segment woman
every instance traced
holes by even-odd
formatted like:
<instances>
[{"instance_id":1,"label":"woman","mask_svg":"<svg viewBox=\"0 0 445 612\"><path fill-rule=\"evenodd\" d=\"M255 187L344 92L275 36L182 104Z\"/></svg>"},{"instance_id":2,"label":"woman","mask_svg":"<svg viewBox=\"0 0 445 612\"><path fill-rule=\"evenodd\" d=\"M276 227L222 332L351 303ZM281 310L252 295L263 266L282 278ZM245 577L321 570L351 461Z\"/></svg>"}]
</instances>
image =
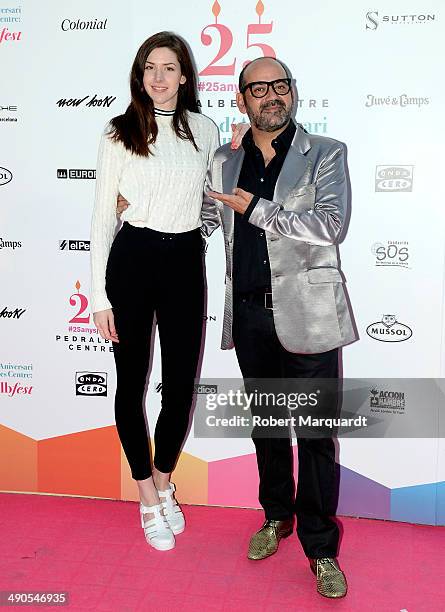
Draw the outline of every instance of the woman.
<instances>
[{"instance_id":1,"label":"woman","mask_svg":"<svg viewBox=\"0 0 445 612\"><path fill-rule=\"evenodd\" d=\"M115 413L117 430L133 476L139 487L141 521L148 544L159 550L169 550L175 546L174 534L183 532L185 525L184 517L173 495L175 490L169 479L187 431L202 335L204 304L203 242L200 233L200 213L205 175L209 161L218 144L218 131L212 121L199 113L196 98L196 77L187 47L179 37L171 33L161 31L140 45L130 75L131 102L125 113L113 119L103 136L99 148L95 205L93 214L91 244L92 268L92 307L95 323L102 337L113 341L117 375ZM144 416L143 398L150 358L153 318L156 313L162 356L162 407L155 430L155 457L151 467L149 442ZM119 191L131 205L122 215L123 225L113 241L116 223L116 201Z\"/></svg>"}]
</instances>

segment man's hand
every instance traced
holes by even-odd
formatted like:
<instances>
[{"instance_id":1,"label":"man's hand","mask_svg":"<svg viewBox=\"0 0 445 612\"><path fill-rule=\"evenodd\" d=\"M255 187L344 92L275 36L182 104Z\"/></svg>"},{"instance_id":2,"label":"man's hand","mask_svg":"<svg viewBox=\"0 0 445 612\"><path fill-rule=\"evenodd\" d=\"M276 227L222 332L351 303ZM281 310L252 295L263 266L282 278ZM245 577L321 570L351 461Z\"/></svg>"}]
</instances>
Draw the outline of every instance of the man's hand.
<instances>
[{"instance_id":1,"label":"man's hand","mask_svg":"<svg viewBox=\"0 0 445 612\"><path fill-rule=\"evenodd\" d=\"M250 128L250 124L246 123L241 123L235 124L235 123L231 125L232 132L231 149L238 149L241 144L243 138L246 133Z\"/></svg>"},{"instance_id":2,"label":"man's hand","mask_svg":"<svg viewBox=\"0 0 445 612\"><path fill-rule=\"evenodd\" d=\"M95 324L102 338L114 342L118 343L119 341L114 322L114 317L113 313L111 309L100 311L94 313L93 318Z\"/></svg>"},{"instance_id":3,"label":"man's hand","mask_svg":"<svg viewBox=\"0 0 445 612\"><path fill-rule=\"evenodd\" d=\"M219 200L231 208L236 212L243 214L245 212L253 198L253 194L247 192L240 188L234 188L233 191L233 195L224 194L212 191L208 191L207 194L212 198Z\"/></svg>"},{"instance_id":4,"label":"man's hand","mask_svg":"<svg viewBox=\"0 0 445 612\"><path fill-rule=\"evenodd\" d=\"M118 194L117 203L117 210L116 208L117 215L120 219L121 214L128 208L129 204L127 200L120 194Z\"/></svg>"}]
</instances>

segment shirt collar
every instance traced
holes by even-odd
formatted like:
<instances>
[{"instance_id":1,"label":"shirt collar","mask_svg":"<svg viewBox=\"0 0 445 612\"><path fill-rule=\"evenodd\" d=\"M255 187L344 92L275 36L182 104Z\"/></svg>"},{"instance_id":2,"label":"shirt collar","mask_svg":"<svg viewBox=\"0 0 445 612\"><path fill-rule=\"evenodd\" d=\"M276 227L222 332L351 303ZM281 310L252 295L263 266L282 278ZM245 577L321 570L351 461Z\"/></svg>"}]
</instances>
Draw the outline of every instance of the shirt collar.
<instances>
[{"instance_id":1,"label":"shirt collar","mask_svg":"<svg viewBox=\"0 0 445 612\"><path fill-rule=\"evenodd\" d=\"M296 126L292 118L284 131L276 138L272 141L272 145L274 149L278 152L287 152L291 145L294 135L296 131ZM249 129L244 136L242 140L242 145L245 150L251 152L255 150L256 146L254 142L253 137L252 131L253 130Z\"/></svg>"}]
</instances>

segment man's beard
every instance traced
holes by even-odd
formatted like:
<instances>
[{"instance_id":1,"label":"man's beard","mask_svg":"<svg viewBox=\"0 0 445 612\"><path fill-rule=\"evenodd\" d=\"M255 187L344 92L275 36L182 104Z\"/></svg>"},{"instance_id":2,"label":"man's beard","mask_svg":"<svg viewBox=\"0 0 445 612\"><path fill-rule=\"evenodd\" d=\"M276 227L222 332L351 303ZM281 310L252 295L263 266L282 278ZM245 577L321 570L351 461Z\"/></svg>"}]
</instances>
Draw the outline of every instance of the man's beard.
<instances>
[{"instance_id":1,"label":"man's beard","mask_svg":"<svg viewBox=\"0 0 445 612\"><path fill-rule=\"evenodd\" d=\"M277 99L278 100L270 100L264 103L260 108L258 112L254 112L250 107L246 106L247 114L250 120L251 124L261 131L272 132L279 130L287 124L291 118L292 108L286 108L286 105L282 101ZM274 105L278 106L276 110L272 112L263 112L263 110Z\"/></svg>"}]
</instances>

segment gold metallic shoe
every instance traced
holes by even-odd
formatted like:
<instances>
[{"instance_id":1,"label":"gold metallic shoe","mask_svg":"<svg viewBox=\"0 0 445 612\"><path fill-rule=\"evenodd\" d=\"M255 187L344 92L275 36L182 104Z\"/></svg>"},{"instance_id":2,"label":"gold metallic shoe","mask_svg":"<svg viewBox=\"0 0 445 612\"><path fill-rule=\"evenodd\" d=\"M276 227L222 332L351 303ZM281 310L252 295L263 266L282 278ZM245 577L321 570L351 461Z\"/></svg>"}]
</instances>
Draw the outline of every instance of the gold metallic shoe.
<instances>
[{"instance_id":1,"label":"gold metallic shoe","mask_svg":"<svg viewBox=\"0 0 445 612\"><path fill-rule=\"evenodd\" d=\"M285 520L266 520L261 529L254 534L250 540L248 552L248 559L255 560L261 560L275 553L278 549L279 541L283 538L288 537L293 532L293 519Z\"/></svg>"},{"instance_id":2,"label":"gold metallic shoe","mask_svg":"<svg viewBox=\"0 0 445 612\"><path fill-rule=\"evenodd\" d=\"M347 592L347 584L345 575L340 569L335 558L319 558L317 559L309 559L311 568L317 579L317 590L322 596L330 598L340 598L345 596Z\"/></svg>"}]
</instances>

